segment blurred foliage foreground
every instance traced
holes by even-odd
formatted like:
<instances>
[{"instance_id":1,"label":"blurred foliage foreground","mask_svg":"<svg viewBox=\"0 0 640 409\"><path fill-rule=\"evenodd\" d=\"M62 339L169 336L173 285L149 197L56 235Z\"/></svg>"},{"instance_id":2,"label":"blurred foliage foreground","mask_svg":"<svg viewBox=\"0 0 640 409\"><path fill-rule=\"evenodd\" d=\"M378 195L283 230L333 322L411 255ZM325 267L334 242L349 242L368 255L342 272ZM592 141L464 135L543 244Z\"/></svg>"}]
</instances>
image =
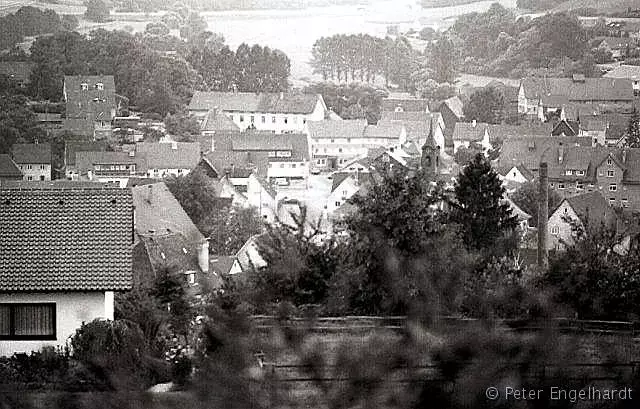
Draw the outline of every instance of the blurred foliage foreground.
<instances>
[{"instance_id":1,"label":"blurred foliage foreground","mask_svg":"<svg viewBox=\"0 0 640 409\"><path fill-rule=\"evenodd\" d=\"M588 388L637 388L639 381L634 360L639 355L632 336L560 333L550 320L540 322L537 331L525 332L512 331L498 322L462 320L420 322L416 320L399 320L401 325L363 325L364 318L349 318L333 328L311 318L291 319L286 313L261 321L237 311L224 310L211 306L198 324L197 346L189 357L188 373L180 375L179 364L162 377L147 358L138 333L121 322L98 321L85 325L72 340L73 352L47 350L27 356L17 356L0 361L3 381L0 408L120 408L403 408L635 408L633 400L588 401L550 400L548 393L551 387L580 390ZM538 400L506 400L503 395L506 387L545 390ZM164 393L146 392L149 383L173 379L173 391ZM501 395L497 400L487 399L487 387L497 387ZM45 385L58 385L50 390L42 390Z\"/></svg>"}]
</instances>

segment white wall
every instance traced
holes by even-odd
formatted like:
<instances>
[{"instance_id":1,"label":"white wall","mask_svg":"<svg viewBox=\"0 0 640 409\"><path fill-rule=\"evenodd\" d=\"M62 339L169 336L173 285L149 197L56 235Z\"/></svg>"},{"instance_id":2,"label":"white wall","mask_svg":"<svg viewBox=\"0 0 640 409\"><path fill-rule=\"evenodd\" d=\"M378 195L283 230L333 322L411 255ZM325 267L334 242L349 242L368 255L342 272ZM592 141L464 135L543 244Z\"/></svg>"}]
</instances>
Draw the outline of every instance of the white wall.
<instances>
[{"instance_id":1,"label":"white wall","mask_svg":"<svg viewBox=\"0 0 640 409\"><path fill-rule=\"evenodd\" d=\"M570 244L573 242L573 232L570 224L564 221L565 216L573 220L580 221L576 214L566 200L564 200L555 212L550 217L548 223L548 249L552 250L556 249L561 251L565 246L563 242Z\"/></svg>"},{"instance_id":2,"label":"white wall","mask_svg":"<svg viewBox=\"0 0 640 409\"><path fill-rule=\"evenodd\" d=\"M307 179L309 175L309 164L306 162L279 162L273 161L269 162L269 166L267 172L267 176L269 179L274 178L298 178Z\"/></svg>"},{"instance_id":3,"label":"white wall","mask_svg":"<svg viewBox=\"0 0 640 409\"><path fill-rule=\"evenodd\" d=\"M20 293L0 294L0 303L33 303L56 302L56 340L44 340L24 341L0 340L0 355L8 356L18 352L27 352L36 351L45 346L64 346L68 338L74 334L76 329L80 327L83 322L87 323L97 318L106 318L113 319L113 292L53 292L51 293Z\"/></svg>"},{"instance_id":4,"label":"white wall","mask_svg":"<svg viewBox=\"0 0 640 409\"><path fill-rule=\"evenodd\" d=\"M47 181L51 180L51 164L17 164L20 169L23 173L23 180L28 181L28 180L35 181L43 180ZM40 179L42 175L45 179Z\"/></svg>"}]
</instances>

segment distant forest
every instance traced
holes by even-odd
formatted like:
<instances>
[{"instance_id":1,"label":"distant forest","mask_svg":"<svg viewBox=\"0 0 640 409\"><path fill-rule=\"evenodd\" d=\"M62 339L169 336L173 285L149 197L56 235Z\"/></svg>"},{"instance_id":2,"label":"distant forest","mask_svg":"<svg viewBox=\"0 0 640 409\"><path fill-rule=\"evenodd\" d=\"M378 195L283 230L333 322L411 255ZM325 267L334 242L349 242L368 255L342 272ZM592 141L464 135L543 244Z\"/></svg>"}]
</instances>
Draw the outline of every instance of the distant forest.
<instances>
[{"instance_id":1,"label":"distant forest","mask_svg":"<svg viewBox=\"0 0 640 409\"><path fill-rule=\"evenodd\" d=\"M271 9L300 9L308 7L317 7L319 6L369 4L372 0L181 0L179 3L196 10L205 11L236 10ZM151 11L161 9L170 9L176 4L176 0L123 0L115 7L121 11Z\"/></svg>"}]
</instances>

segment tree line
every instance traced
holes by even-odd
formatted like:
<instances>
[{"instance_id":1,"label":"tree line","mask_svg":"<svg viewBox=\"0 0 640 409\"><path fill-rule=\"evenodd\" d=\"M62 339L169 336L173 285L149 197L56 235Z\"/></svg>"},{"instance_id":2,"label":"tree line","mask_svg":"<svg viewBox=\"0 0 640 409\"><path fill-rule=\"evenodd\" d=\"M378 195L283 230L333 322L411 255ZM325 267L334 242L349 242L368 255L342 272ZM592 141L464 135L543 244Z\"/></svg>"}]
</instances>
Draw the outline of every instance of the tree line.
<instances>
[{"instance_id":1,"label":"tree line","mask_svg":"<svg viewBox=\"0 0 640 409\"><path fill-rule=\"evenodd\" d=\"M15 12L0 18L0 50L10 48L23 41L25 37L53 33L64 30L74 30L78 25L78 21L76 17L72 15L59 15L53 10L49 9L43 10L39 8L28 6L23 6Z\"/></svg>"},{"instance_id":2,"label":"tree line","mask_svg":"<svg viewBox=\"0 0 640 409\"><path fill-rule=\"evenodd\" d=\"M345 81L374 82L378 76L382 77L387 85L392 82L406 87L411 73L415 70L416 59L416 53L406 39L400 36L395 39L389 37L383 38L376 37L365 34L349 35L340 34L329 37L322 37L313 44L311 64L315 72L321 75L325 81L329 79L339 81Z\"/></svg>"}]
</instances>

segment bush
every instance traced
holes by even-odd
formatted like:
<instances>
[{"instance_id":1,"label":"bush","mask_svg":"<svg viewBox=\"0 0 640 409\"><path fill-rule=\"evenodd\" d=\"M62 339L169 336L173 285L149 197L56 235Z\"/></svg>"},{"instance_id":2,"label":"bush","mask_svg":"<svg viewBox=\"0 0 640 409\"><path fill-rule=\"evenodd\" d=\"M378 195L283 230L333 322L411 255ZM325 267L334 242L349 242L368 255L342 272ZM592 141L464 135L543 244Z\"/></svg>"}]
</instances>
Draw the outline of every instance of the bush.
<instances>
[{"instance_id":1,"label":"bush","mask_svg":"<svg viewBox=\"0 0 640 409\"><path fill-rule=\"evenodd\" d=\"M130 321L120 320L113 321L96 319L78 329L71 340L72 351L73 357L83 364L98 377L106 382L113 389L130 389L145 388L156 382L159 377L146 353L144 334L138 325Z\"/></svg>"}]
</instances>

